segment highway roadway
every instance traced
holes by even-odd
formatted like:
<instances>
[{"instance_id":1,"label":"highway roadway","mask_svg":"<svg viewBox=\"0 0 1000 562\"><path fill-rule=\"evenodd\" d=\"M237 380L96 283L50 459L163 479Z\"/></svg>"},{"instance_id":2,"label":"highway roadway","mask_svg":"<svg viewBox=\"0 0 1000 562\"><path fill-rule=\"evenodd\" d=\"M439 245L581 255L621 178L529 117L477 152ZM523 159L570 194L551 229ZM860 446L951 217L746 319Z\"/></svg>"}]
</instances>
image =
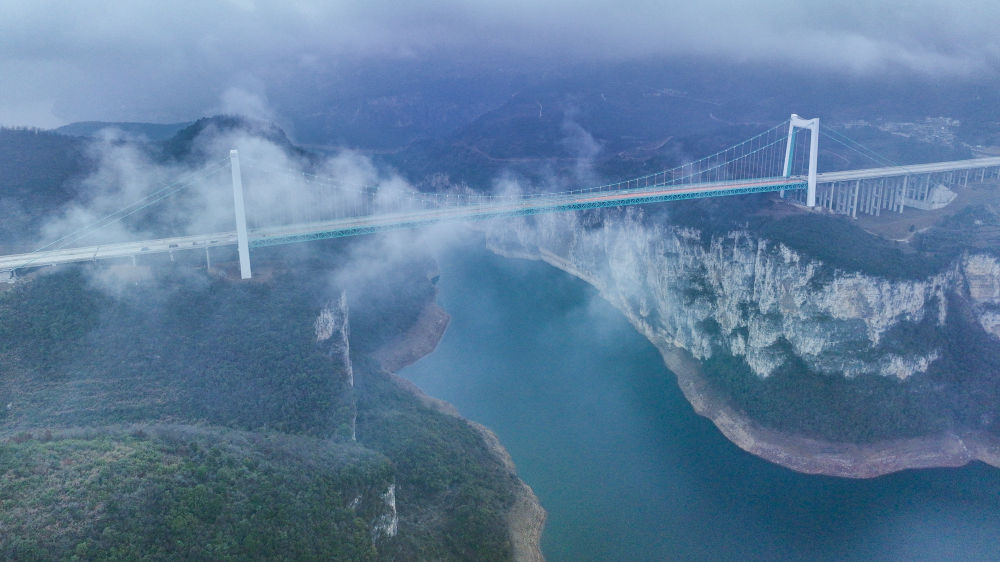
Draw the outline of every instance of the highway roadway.
<instances>
[{"instance_id":1,"label":"highway roadway","mask_svg":"<svg viewBox=\"0 0 1000 562\"><path fill-rule=\"evenodd\" d=\"M785 190L803 189L807 186L805 177L779 178L757 180L703 183L682 186L655 186L615 191L597 191L531 196L509 202L498 201L490 203L438 208L276 227L251 229L248 234L250 247L258 247L325 238L356 235L424 225L444 221L471 220L569 210L640 204L671 200ZM182 251L237 244L236 232L228 232L43 251L27 254L0 256L0 272L24 268ZM957 161L821 173L817 175L817 183L822 183L975 169L1000 166L1000 156Z\"/></svg>"},{"instance_id":2,"label":"highway roadway","mask_svg":"<svg viewBox=\"0 0 1000 562\"><path fill-rule=\"evenodd\" d=\"M1000 166L1000 157L991 157L945 162L900 166L818 173L817 178L817 183L828 183L861 179L870 179L908 175L917 175L931 173L966 170Z\"/></svg>"},{"instance_id":3,"label":"highway roadway","mask_svg":"<svg viewBox=\"0 0 1000 562\"><path fill-rule=\"evenodd\" d=\"M236 232L228 232L205 235L189 236L109 244L44 251L32 253L0 256L0 272L25 267L51 266L64 263L94 261L113 258L123 258L137 256L236 244Z\"/></svg>"},{"instance_id":4,"label":"highway roadway","mask_svg":"<svg viewBox=\"0 0 1000 562\"><path fill-rule=\"evenodd\" d=\"M426 209L364 217L357 217L294 225L253 229L248 232L250 247L260 247L316 239L356 235L425 225L444 221L477 220L504 216L525 215L556 211L639 204L670 200L805 188L805 180L801 178L772 178L738 182L718 182L688 185L681 187L659 186L616 191L597 191L530 197L514 201ZM36 267L193 250L237 244L236 231L41 251L32 253L0 256L0 271L9 271L26 267Z\"/></svg>"}]
</instances>

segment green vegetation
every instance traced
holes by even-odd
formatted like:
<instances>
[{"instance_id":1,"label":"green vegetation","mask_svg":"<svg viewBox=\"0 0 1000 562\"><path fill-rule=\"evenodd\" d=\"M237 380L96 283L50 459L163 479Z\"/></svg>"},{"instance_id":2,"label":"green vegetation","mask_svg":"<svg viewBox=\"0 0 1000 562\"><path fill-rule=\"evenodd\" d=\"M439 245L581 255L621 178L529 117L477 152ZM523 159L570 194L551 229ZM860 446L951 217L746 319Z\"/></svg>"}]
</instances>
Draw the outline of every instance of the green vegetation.
<instances>
[{"instance_id":1,"label":"green vegetation","mask_svg":"<svg viewBox=\"0 0 1000 562\"><path fill-rule=\"evenodd\" d=\"M415 560L461 559L470 560L503 560L510 557L511 547L506 530L505 517L514 500L515 477L506 471L486 448L482 439L464 420L432 410L414 401L412 395L386 376L372 376L370 371L378 368L370 362L357 363L358 373L368 373L359 377L358 428L359 441L393 459L397 470L398 498L402 505L421 505L420 511L401 515L400 539L388 547L396 559ZM436 543L428 538L445 537L444 543Z\"/></svg>"},{"instance_id":2,"label":"green vegetation","mask_svg":"<svg viewBox=\"0 0 1000 562\"><path fill-rule=\"evenodd\" d=\"M269 281L234 283L178 265L158 271L156 279L117 286L113 296L100 289L85 268L61 268L0 294L0 437L0 558L13 559L381 559L506 560L511 553L505 520L517 482L488 449L478 432L464 421L425 406L369 358L370 352L409 329L434 292L426 261L414 260L377 285L367 280L347 289L351 299L353 387L341 355L315 337L314 322L322 307L337 300L322 259L287 268L261 253L256 265L260 273L273 267ZM373 531L381 518L392 516L383 495L395 483L400 533L394 538ZM350 440L356 416L357 442Z\"/></svg>"},{"instance_id":3,"label":"green vegetation","mask_svg":"<svg viewBox=\"0 0 1000 562\"><path fill-rule=\"evenodd\" d=\"M17 200L27 206L49 207L60 204L73 195L68 181L86 172L85 143L81 139L33 129L20 129L0 128L0 175L4 180L0 193L0 198Z\"/></svg>"},{"instance_id":4,"label":"green vegetation","mask_svg":"<svg viewBox=\"0 0 1000 562\"><path fill-rule=\"evenodd\" d=\"M63 274L42 276L30 285L17 285L0 297L0 357L8 357L17 362L7 368L16 370L20 362L29 363L32 369L47 378L53 375L56 368L80 350L84 336L97 326L101 307L110 301L85 286L83 278L78 269Z\"/></svg>"},{"instance_id":5,"label":"green vegetation","mask_svg":"<svg viewBox=\"0 0 1000 562\"><path fill-rule=\"evenodd\" d=\"M181 129L170 138L159 144L161 158L179 160L188 163L218 159L226 156L217 154L209 155L199 152L197 140L199 136L208 137L230 133L239 133L259 138L272 143L281 148L291 155L306 158L309 154L293 145L283 130L272 123L231 115L222 115L200 119L188 126Z\"/></svg>"},{"instance_id":6,"label":"green vegetation","mask_svg":"<svg viewBox=\"0 0 1000 562\"><path fill-rule=\"evenodd\" d=\"M181 129L189 125L189 123L160 124L133 122L114 122L85 121L73 123L59 127L54 132L64 135L87 137L92 137L107 129L118 130L128 136L154 141L165 140L172 137Z\"/></svg>"},{"instance_id":7,"label":"green vegetation","mask_svg":"<svg viewBox=\"0 0 1000 562\"><path fill-rule=\"evenodd\" d=\"M723 235L735 229L748 228L754 224L756 214L771 206L769 193L736 197L710 198L674 201L667 205L647 205L642 208L652 220L660 220L676 226L693 228L703 232L703 240L706 244L713 235Z\"/></svg>"},{"instance_id":8,"label":"green vegetation","mask_svg":"<svg viewBox=\"0 0 1000 562\"><path fill-rule=\"evenodd\" d=\"M783 431L840 442L863 443L887 439L917 436L948 428L948 419L934 407L931 396L915 393L905 384L877 375L865 375L850 380L839 374L824 374L812 372L799 361L785 365L765 379L758 378L741 358L718 353L704 363L704 370L714 387L725 394L734 406L762 425Z\"/></svg>"},{"instance_id":9,"label":"green vegetation","mask_svg":"<svg viewBox=\"0 0 1000 562\"><path fill-rule=\"evenodd\" d=\"M959 296L953 295L948 299L949 316L947 328L938 332L936 343L940 342L943 351L941 360L934 363L926 378L924 391L932 394L953 417L956 424L962 427L981 429L1000 434L1000 342L984 331L975 318L966 301Z\"/></svg>"},{"instance_id":10,"label":"green vegetation","mask_svg":"<svg viewBox=\"0 0 1000 562\"><path fill-rule=\"evenodd\" d=\"M843 128L838 128L838 133L860 144L881 157L881 161L876 161L853 151L834 141L821 137L820 172L851 169L868 168L885 165L902 164L909 164L967 159L973 157L969 149L961 143L932 142L914 137L904 136L869 125Z\"/></svg>"},{"instance_id":11,"label":"green vegetation","mask_svg":"<svg viewBox=\"0 0 1000 562\"><path fill-rule=\"evenodd\" d=\"M98 425L144 421L183 419L244 429L269 429L341 439L349 437L354 405L343 364L316 344L312 322L322 306L318 297L303 288L305 276L287 275L274 284L252 283L234 284L218 279L186 280L181 269L137 287L126 288L120 298L110 298L88 284L83 274L72 270L45 276L0 297L0 355L13 359L0 387L13 405L8 421L19 424Z\"/></svg>"},{"instance_id":12,"label":"green vegetation","mask_svg":"<svg viewBox=\"0 0 1000 562\"><path fill-rule=\"evenodd\" d=\"M944 227L954 244L949 246L937 241L940 235L925 236L925 242L911 246L893 242L866 232L845 216L834 216L817 213L795 213L776 216L771 194L741 196L737 198L717 198L672 202L669 208L647 207L649 220L663 220L678 226L695 228L703 232L703 242L708 243L712 236L723 235L735 229L747 229L765 239L783 244L799 253L822 262L831 268L877 276L889 279L920 279L940 272L950 265L959 252L960 239L964 236L952 227Z\"/></svg>"},{"instance_id":13,"label":"green vegetation","mask_svg":"<svg viewBox=\"0 0 1000 562\"><path fill-rule=\"evenodd\" d=\"M351 329L353 350L362 354L372 352L389 343L396 337L411 327L417 320L422 308L413 304L431 302L436 296L434 280L429 278L430 272L436 271L436 265L429 260L416 259L399 265L393 277L380 279L377 283L373 282L355 283L349 291L352 303L352 314Z\"/></svg>"},{"instance_id":14,"label":"green vegetation","mask_svg":"<svg viewBox=\"0 0 1000 562\"><path fill-rule=\"evenodd\" d=\"M992 206L976 205L968 207L953 215L916 237L914 245L921 251L933 255L953 258L970 249L995 255L1000 255L1000 216Z\"/></svg>"},{"instance_id":15,"label":"green vegetation","mask_svg":"<svg viewBox=\"0 0 1000 562\"><path fill-rule=\"evenodd\" d=\"M846 379L839 373L815 373L800 361L788 362L764 380L753 374L743 359L718 350L704 366L713 386L753 420L779 430L842 442L866 442L962 429L1000 433L1000 360L1000 345L979 326L970 304L958 295L950 295L946 325L938 326L932 303L921 322L902 322L884 335L877 350L856 349L856 353L870 356L892 354L908 357L938 351L940 356L927 371L902 382L875 374ZM679 202L662 212L666 221L703 230L706 240L734 229L744 228L826 264L811 280L818 285L830 280L837 270L862 273L894 280L920 280L947 270L963 253L972 250L996 255L1000 242L1000 217L991 206L970 206L915 237L910 245L895 243L867 233L846 217L811 213L774 213L766 197L745 197L738 201L725 199ZM692 299L705 296L696 282L686 297Z\"/></svg>"},{"instance_id":16,"label":"green vegetation","mask_svg":"<svg viewBox=\"0 0 1000 562\"><path fill-rule=\"evenodd\" d=\"M897 244L863 231L847 217L812 214L796 214L761 224L758 231L765 238L782 243L798 252L823 262L829 266L849 271L856 271L889 279L920 279L938 273L951 263L953 255L931 255L924 253L906 252Z\"/></svg>"},{"instance_id":17,"label":"green vegetation","mask_svg":"<svg viewBox=\"0 0 1000 562\"><path fill-rule=\"evenodd\" d=\"M935 315L927 314L921 322L904 322L884 334L876 353L894 353L905 356L939 350L940 356L926 372L901 381L874 374L849 379L838 373L827 374L812 372L800 359L787 363L764 380L756 376L741 357L734 357L718 350L705 364L705 372L714 388L754 420L774 429L836 441L862 443L895 438L919 436L947 430L983 430L1000 434L1000 345L979 327L967 306L958 296L948 301L950 313L946 326L939 326ZM777 345L789 345L781 340Z\"/></svg>"},{"instance_id":18,"label":"green vegetation","mask_svg":"<svg viewBox=\"0 0 1000 562\"><path fill-rule=\"evenodd\" d=\"M369 522L384 508L378 496L391 482L392 470L388 460L354 445L337 445L327 441L295 439L282 435L243 434L216 428L142 426L127 433L114 430L53 436L47 433L36 439L22 433L0 448L0 524L5 531L0 538L0 557L10 560L208 560L320 559L374 560L377 554L368 531ZM368 499L352 507L355 496Z\"/></svg>"},{"instance_id":19,"label":"green vegetation","mask_svg":"<svg viewBox=\"0 0 1000 562\"><path fill-rule=\"evenodd\" d=\"M26 281L0 292L0 559L63 559L150 560L287 558L306 559L508 559L511 553L505 519L517 482L487 448L478 432L463 421L424 406L370 360L370 354L408 331L435 294L428 259L375 268L378 274L339 283L333 279L358 277L360 268L335 270L352 252L349 240L311 243L309 251L293 248L255 250L255 281L235 283L222 277L233 257L223 249L212 250L216 274L205 274L201 255L143 258L127 283L102 264L22 273ZM93 165L83 139L32 130L0 130L0 246L18 252L39 238L40 221L70 200ZM195 122L164 142L135 146L155 161L196 165L210 157L199 150L198 136L234 132L268 139L308 166L317 159L293 145L278 127L235 117L216 117ZM342 289L349 295L351 360L364 367L352 370L335 341L317 342L314 323L322 307L337 302ZM391 537L375 528L391 515L384 494L396 484L399 536ZM139 213L129 218L148 232L177 233L154 214Z\"/></svg>"},{"instance_id":20,"label":"green vegetation","mask_svg":"<svg viewBox=\"0 0 1000 562\"><path fill-rule=\"evenodd\" d=\"M63 203L74 195L73 179L81 177L89 170L89 164L85 156L85 143L81 139L30 129L16 129L0 128L0 177L4 179L0 185L0 248L5 253L29 251L28 243L34 240L33 234L39 229L42 218L56 211Z\"/></svg>"}]
</instances>

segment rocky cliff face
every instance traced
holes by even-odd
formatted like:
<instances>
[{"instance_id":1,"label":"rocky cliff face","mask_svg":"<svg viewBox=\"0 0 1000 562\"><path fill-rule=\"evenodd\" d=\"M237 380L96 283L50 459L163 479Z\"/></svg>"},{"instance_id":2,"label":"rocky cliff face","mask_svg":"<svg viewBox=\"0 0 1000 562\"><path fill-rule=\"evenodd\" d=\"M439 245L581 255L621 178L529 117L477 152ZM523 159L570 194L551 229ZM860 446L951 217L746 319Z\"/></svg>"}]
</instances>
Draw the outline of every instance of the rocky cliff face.
<instances>
[{"instance_id":1,"label":"rocky cliff face","mask_svg":"<svg viewBox=\"0 0 1000 562\"><path fill-rule=\"evenodd\" d=\"M1000 262L995 257L984 255L972 255L964 258L961 265L963 276L962 280L970 298L973 301L977 319L984 330L1000 340Z\"/></svg>"},{"instance_id":2,"label":"rocky cliff face","mask_svg":"<svg viewBox=\"0 0 1000 562\"><path fill-rule=\"evenodd\" d=\"M543 560L540 548L540 541L546 515L533 491L516 477L516 469L509 455L492 432L484 426L462 419L481 438L493 461L503 467L504 477L517 482L512 486L513 501L503 519L511 545L511 555L514 560L532 561ZM355 372L351 357L350 314L346 292L341 292L338 298L327 302L320 310L313 323L316 342L327 355L339 362L338 374L343 372L351 399L351 441L357 441L358 407L355 398ZM372 356L383 369L394 371L406 366L434 350L448 325L449 315L433 302L427 302L416 317L414 324L373 352ZM385 488L371 489L354 496L348 507L356 512L369 515L369 530L373 545L378 549L400 534L401 519L400 506L397 502L397 484L394 479ZM389 374L390 380L426 408L460 419L458 412L449 404L426 395L406 379ZM427 523L423 518L440 519L440 515L433 515L434 507L412 502L402 505L403 517L408 517L411 531L416 522ZM428 280L438 274L436 270L427 275ZM425 498L431 506L435 501Z\"/></svg>"},{"instance_id":3,"label":"rocky cliff face","mask_svg":"<svg viewBox=\"0 0 1000 562\"><path fill-rule=\"evenodd\" d=\"M590 282L652 339L684 349L699 359L707 359L719 349L743 358L755 373L764 378L795 356L815 371L852 377L866 372L905 379L926 369L940 354L934 347L903 356L882 345L886 334L901 323L918 323L930 314L937 324L944 325L948 314L946 293L968 286L971 298L981 306L981 323L995 327L996 313L988 305L1000 301L1000 264L993 257L969 256L950 271L919 280L889 280L854 272L832 271L822 263L746 231L733 231L721 236L706 237L696 230L644 223L641 208L609 211L598 221L571 214L548 215L490 231L490 243L496 250L542 258Z\"/></svg>"},{"instance_id":4,"label":"rocky cliff face","mask_svg":"<svg viewBox=\"0 0 1000 562\"><path fill-rule=\"evenodd\" d=\"M725 353L741 359L762 380L784 365L805 365L810 371L852 379L860 375L877 375L903 381L926 370L943 355L938 343L902 342L898 333L920 323L943 327L951 314L949 295L961 295L982 327L1000 338L1000 262L987 255L966 256L941 273L917 280L892 280L856 272L842 271L743 229L714 235L648 220L640 207L584 213L542 215L487 227L488 244L500 254L541 259L589 282L659 348L681 348L700 361Z\"/></svg>"},{"instance_id":5,"label":"rocky cliff face","mask_svg":"<svg viewBox=\"0 0 1000 562\"><path fill-rule=\"evenodd\" d=\"M317 345L326 345L327 354L332 358L340 362L340 372L342 372L349 393L353 394L354 388L354 374L350 356L349 321L349 311L345 292L341 292L338 300L329 302L321 310L314 323L314 328ZM350 436L352 441L357 441L357 409L352 396L350 403Z\"/></svg>"}]
</instances>

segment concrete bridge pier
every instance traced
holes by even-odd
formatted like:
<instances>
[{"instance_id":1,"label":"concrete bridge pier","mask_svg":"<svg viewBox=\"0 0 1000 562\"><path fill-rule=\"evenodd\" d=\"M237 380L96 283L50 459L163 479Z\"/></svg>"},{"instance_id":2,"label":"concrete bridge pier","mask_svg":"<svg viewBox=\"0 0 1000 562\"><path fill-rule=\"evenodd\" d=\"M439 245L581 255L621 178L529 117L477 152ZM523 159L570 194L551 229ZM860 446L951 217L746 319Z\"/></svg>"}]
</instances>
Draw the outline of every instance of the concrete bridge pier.
<instances>
[{"instance_id":1,"label":"concrete bridge pier","mask_svg":"<svg viewBox=\"0 0 1000 562\"><path fill-rule=\"evenodd\" d=\"M904 176L902 184L897 196L894 199L894 204L896 205L896 209L899 213L903 213L903 208L904 206L903 201L905 198L908 184L909 180L909 175Z\"/></svg>"},{"instance_id":2,"label":"concrete bridge pier","mask_svg":"<svg viewBox=\"0 0 1000 562\"><path fill-rule=\"evenodd\" d=\"M852 218L856 218L860 192L861 181L860 179L856 180L853 193L851 205L851 212Z\"/></svg>"}]
</instances>

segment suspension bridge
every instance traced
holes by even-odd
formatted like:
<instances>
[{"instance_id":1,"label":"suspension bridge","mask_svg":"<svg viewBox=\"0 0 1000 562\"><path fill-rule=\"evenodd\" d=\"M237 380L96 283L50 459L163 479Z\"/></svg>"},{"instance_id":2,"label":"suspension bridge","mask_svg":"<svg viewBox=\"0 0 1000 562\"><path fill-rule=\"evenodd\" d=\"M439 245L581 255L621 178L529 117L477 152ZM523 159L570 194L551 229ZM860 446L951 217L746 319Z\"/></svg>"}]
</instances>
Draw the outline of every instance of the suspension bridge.
<instances>
[{"instance_id":1,"label":"suspension bridge","mask_svg":"<svg viewBox=\"0 0 1000 562\"><path fill-rule=\"evenodd\" d=\"M557 192L482 194L467 190L424 194L391 181L361 185L341 177L305 172L299 167L249 160L241 164L239 153L232 149L229 158L209 165L134 202L27 253L0 256L0 280L14 281L18 270L66 263L114 259L132 259L146 255L203 249L210 261L209 248L236 245L243 279L251 277L250 248L418 227L444 221L463 221L709 197L775 192L807 207L821 206L840 214L902 212L904 207L931 208L952 192L944 186L963 186L972 181L1000 178L1000 157L898 166L835 130L823 129L827 139L876 163L879 167L818 173L819 119L805 119L793 114L790 119L728 148L674 168L623 181ZM205 185L220 186L225 171L233 193L224 202L229 220L184 225L184 236L134 235L130 241L105 240L84 244L112 225L133 225L155 216L156 207L194 193L202 198L184 208L193 215L200 215L197 206L218 202L218 189L214 189L215 198L206 195ZM190 234L199 227L204 234ZM251 173L244 179L243 166Z\"/></svg>"}]
</instances>

